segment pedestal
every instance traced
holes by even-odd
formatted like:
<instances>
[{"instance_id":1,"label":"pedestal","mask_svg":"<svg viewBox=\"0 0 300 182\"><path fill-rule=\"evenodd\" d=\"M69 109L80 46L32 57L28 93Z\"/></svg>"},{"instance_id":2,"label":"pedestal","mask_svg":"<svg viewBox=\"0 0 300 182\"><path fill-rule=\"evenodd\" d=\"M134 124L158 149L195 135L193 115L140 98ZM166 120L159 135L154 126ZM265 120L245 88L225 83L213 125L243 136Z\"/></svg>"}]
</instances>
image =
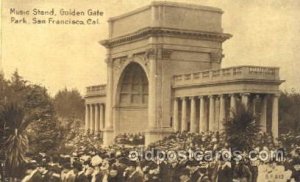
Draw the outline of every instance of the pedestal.
<instances>
[{"instance_id":1,"label":"pedestal","mask_svg":"<svg viewBox=\"0 0 300 182\"><path fill-rule=\"evenodd\" d=\"M113 144L114 142L115 134L113 129L111 128L107 129L104 129L103 134L103 146L108 146Z\"/></svg>"}]
</instances>

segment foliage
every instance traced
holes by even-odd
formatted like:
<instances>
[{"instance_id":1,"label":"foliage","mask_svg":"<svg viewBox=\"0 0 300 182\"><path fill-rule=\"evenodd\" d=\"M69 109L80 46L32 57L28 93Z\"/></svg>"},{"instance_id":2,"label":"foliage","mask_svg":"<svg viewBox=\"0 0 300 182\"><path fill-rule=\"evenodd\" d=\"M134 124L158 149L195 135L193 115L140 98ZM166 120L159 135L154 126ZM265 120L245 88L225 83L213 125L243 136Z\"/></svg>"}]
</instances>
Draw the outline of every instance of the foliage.
<instances>
[{"instance_id":1,"label":"foliage","mask_svg":"<svg viewBox=\"0 0 300 182\"><path fill-rule=\"evenodd\" d=\"M64 119L71 119L73 118L83 120L84 118L84 100L80 94L77 90L71 90L63 89L65 90L61 90L55 95L54 100L54 107L58 117Z\"/></svg>"},{"instance_id":2,"label":"foliage","mask_svg":"<svg viewBox=\"0 0 300 182\"><path fill-rule=\"evenodd\" d=\"M299 133L295 133L289 132L291 133L281 134L278 139L280 143L281 143L283 147L289 151L291 151L297 149L297 146L295 146L296 143L296 145L300 143L300 135Z\"/></svg>"},{"instance_id":3,"label":"foliage","mask_svg":"<svg viewBox=\"0 0 300 182\"><path fill-rule=\"evenodd\" d=\"M279 127L280 133L286 133L290 132L295 133L299 133L300 131L300 114L299 110L300 100L300 93L293 92L289 93L285 91L281 93L279 100Z\"/></svg>"},{"instance_id":4,"label":"foliage","mask_svg":"<svg viewBox=\"0 0 300 182\"><path fill-rule=\"evenodd\" d=\"M30 144L30 152L33 153L40 153L38 152L50 153L54 151L58 150L61 138L60 132L57 120L54 118L52 119L39 121L32 123L31 124L29 130L28 129Z\"/></svg>"},{"instance_id":5,"label":"foliage","mask_svg":"<svg viewBox=\"0 0 300 182\"><path fill-rule=\"evenodd\" d=\"M10 80L5 80L2 75L0 79L0 98L6 98L1 100L0 101L2 106L6 105L6 103L18 103L18 106L23 109L23 114L25 118L26 126L26 130L28 134L30 150L38 152L39 151L45 151L57 148L59 133L56 122L57 122L53 105L52 98L48 94L46 88L42 87L38 85L32 84L22 78L16 71L12 76ZM6 126L11 130L15 129L14 128L15 124L11 124L10 126ZM7 122L2 122L0 128L2 130ZM7 138L10 134L6 132L3 138Z\"/></svg>"},{"instance_id":6,"label":"foliage","mask_svg":"<svg viewBox=\"0 0 300 182\"><path fill-rule=\"evenodd\" d=\"M77 135L71 140L70 140L66 143L66 147L67 147L72 151L77 151L81 150L88 151L93 151L101 148L101 146L103 143L103 141L100 135L89 134L87 135L83 132L85 131L78 132L77 130Z\"/></svg>"},{"instance_id":7,"label":"foliage","mask_svg":"<svg viewBox=\"0 0 300 182\"><path fill-rule=\"evenodd\" d=\"M145 136L143 134L139 133L137 134L120 134L117 136L116 136L114 140L116 144L120 144L133 145L144 145L145 141Z\"/></svg>"},{"instance_id":8,"label":"foliage","mask_svg":"<svg viewBox=\"0 0 300 182\"><path fill-rule=\"evenodd\" d=\"M14 170L19 167L19 166L25 162L25 155L28 145L28 141L26 133L26 129L30 121L26 120L23 108L14 103L10 103L5 105L1 111L0 116L1 125L4 125L4 147L7 161L6 161L10 169Z\"/></svg>"},{"instance_id":9,"label":"foliage","mask_svg":"<svg viewBox=\"0 0 300 182\"><path fill-rule=\"evenodd\" d=\"M255 143L257 139L257 135L260 131L260 127L254 115L251 111L247 110L245 106L241 104L242 105L238 106L236 112L233 112L233 117L228 119L225 123L224 125L226 137L226 139L231 148L234 149L243 151L247 151L251 149Z\"/></svg>"},{"instance_id":10,"label":"foliage","mask_svg":"<svg viewBox=\"0 0 300 182\"><path fill-rule=\"evenodd\" d=\"M68 119L61 122L60 123L59 128L60 134L60 138L61 136L59 147L57 152L64 153L71 148L69 144L70 143L76 139L80 134L81 136L80 130L81 120L75 119Z\"/></svg>"}]
</instances>

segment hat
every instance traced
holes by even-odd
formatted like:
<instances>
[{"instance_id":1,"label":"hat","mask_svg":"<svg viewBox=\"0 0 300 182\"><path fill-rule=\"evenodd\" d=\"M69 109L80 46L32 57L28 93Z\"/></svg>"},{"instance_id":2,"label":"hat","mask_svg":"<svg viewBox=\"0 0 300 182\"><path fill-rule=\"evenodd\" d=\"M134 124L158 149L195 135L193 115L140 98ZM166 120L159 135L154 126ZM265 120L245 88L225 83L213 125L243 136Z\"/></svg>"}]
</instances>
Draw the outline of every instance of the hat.
<instances>
[{"instance_id":1,"label":"hat","mask_svg":"<svg viewBox=\"0 0 300 182\"><path fill-rule=\"evenodd\" d=\"M186 162L186 166L198 166L199 163L195 160L189 160Z\"/></svg>"},{"instance_id":2,"label":"hat","mask_svg":"<svg viewBox=\"0 0 300 182\"><path fill-rule=\"evenodd\" d=\"M87 161L91 158L91 156L85 155L84 155L80 157L80 160Z\"/></svg>"},{"instance_id":3,"label":"hat","mask_svg":"<svg viewBox=\"0 0 300 182\"><path fill-rule=\"evenodd\" d=\"M185 168L181 170L180 175L183 176L181 175L185 175L189 176L190 174L190 170L186 168Z\"/></svg>"},{"instance_id":4,"label":"hat","mask_svg":"<svg viewBox=\"0 0 300 182\"><path fill-rule=\"evenodd\" d=\"M292 163L292 165L300 165L300 158L296 157L298 158L293 158Z\"/></svg>"},{"instance_id":5,"label":"hat","mask_svg":"<svg viewBox=\"0 0 300 182\"><path fill-rule=\"evenodd\" d=\"M126 164L128 166L136 167L137 166L137 162L135 161L128 160Z\"/></svg>"},{"instance_id":6,"label":"hat","mask_svg":"<svg viewBox=\"0 0 300 182\"><path fill-rule=\"evenodd\" d=\"M206 162L201 161L199 164L199 168L203 168L207 169L208 167L208 163Z\"/></svg>"},{"instance_id":7,"label":"hat","mask_svg":"<svg viewBox=\"0 0 300 182\"><path fill-rule=\"evenodd\" d=\"M102 158L97 155L95 156L91 159L91 162L92 166L97 166L101 164L102 162Z\"/></svg>"},{"instance_id":8,"label":"hat","mask_svg":"<svg viewBox=\"0 0 300 182\"><path fill-rule=\"evenodd\" d=\"M73 164L73 167L79 171L83 170L82 169L82 165L79 161L75 161Z\"/></svg>"}]
</instances>

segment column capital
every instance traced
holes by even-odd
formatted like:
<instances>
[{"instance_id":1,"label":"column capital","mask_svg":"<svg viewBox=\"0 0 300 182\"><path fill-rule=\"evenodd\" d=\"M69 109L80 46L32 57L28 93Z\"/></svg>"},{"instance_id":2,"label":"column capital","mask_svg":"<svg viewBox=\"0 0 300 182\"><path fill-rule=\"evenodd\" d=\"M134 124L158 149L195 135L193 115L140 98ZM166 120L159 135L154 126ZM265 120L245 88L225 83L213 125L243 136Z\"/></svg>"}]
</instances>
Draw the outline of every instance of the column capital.
<instances>
[{"instance_id":1,"label":"column capital","mask_svg":"<svg viewBox=\"0 0 300 182\"><path fill-rule=\"evenodd\" d=\"M240 93L241 96L250 96L250 93Z\"/></svg>"},{"instance_id":2,"label":"column capital","mask_svg":"<svg viewBox=\"0 0 300 182\"><path fill-rule=\"evenodd\" d=\"M225 94L220 94L218 95L221 99L221 97L225 97Z\"/></svg>"},{"instance_id":3,"label":"column capital","mask_svg":"<svg viewBox=\"0 0 300 182\"><path fill-rule=\"evenodd\" d=\"M208 95L208 98L215 98L216 95Z\"/></svg>"},{"instance_id":4,"label":"column capital","mask_svg":"<svg viewBox=\"0 0 300 182\"><path fill-rule=\"evenodd\" d=\"M188 98L191 100L195 99L197 97L193 96L189 96Z\"/></svg>"},{"instance_id":5,"label":"column capital","mask_svg":"<svg viewBox=\"0 0 300 182\"><path fill-rule=\"evenodd\" d=\"M271 95L274 97L279 97L280 95L280 93L276 93Z\"/></svg>"},{"instance_id":6,"label":"column capital","mask_svg":"<svg viewBox=\"0 0 300 182\"><path fill-rule=\"evenodd\" d=\"M108 58L105 58L105 62L110 66L112 66L112 59L110 57L106 57Z\"/></svg>"},{"instance_id":7,"label":"column capital","mask_svg":"<svg viewBox=\"0 0 300 182\"><path fill-rule=\"evenodd\" d=\"M186 100L186 99L185 95L184 97L179 97L180 100Z\"/></svg>"}]
</instances>

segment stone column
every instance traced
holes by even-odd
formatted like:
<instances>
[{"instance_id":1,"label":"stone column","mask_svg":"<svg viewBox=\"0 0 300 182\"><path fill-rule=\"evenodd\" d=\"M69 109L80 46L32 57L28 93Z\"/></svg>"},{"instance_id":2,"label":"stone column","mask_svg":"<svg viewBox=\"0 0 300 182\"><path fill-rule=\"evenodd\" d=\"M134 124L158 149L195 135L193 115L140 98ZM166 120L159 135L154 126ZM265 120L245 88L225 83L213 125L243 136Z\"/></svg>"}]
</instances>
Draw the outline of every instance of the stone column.
<instances>
[{"instance_id":1,"label":"stone column","mask_svg":"<svg viewBox=\"0 0 300 182\"><path fill-rule=\"evenodd\" d=\"M190 120L190 130L192 133L196 133L198 129L198 127L196 121L196 97L190 97L191 101L191 105Z\"/></svg>"},{"instance_id":2,"label":"stone column","mask_svg":"<svg viewBox=\"0 0 300 182\"><path fill-rule=\"evenodd\" d=\"M242 104L246 107L244 108L248 109L249 101L249 95L251 94L247 93L243 93L241 94L242 98Z\"/></svg>"},{"instance_id":3,"label":"stone column","mask_svg":"<svg viewBox=\"0 0 300 182\"><path fill-rule=\"evenodd\" d=\"M105 123L106 121L105 128L103 134L103 145L106 146L111 145L113 142L114 138L113 119L113 96L114 95L113 90L113 64L111 58L109 57L106 61L107 65L107 79L106 94L106 98ZM108 55L110 56L110 50L108 50Z\"/></svg>"},{"instance_id":4,"label":"stone column","mask_svg":"<svg viewBox=\"0 0 300 182\"><path fill-rule=\"evenodd\" d=\"M87 134L89 130L89 122L90 118L89 114L90 114L89 108L89 104L86 104L85 107L85 133Z\"/></svg>"},{"instance_id":5,"label":"stone column","mask_svg":"<svg viewBox=\"0 0 300 182\"><path fill-rule=\"evenodd\" d=\"M95 104L94 108L95 106L95 134L98 134L99 132L99 107L98 106L100 105L96 104Z\"/></svg>"},{"instance_id":6,"label":"stone column","mask_svg":"<svg viewBox=\"0 0 300 182\"><path fill-rule=\"evenodd\" d=\"M278 102L279 94L275 94L273 95L272 108L272 133L274 140L274 142L277 142L278 134L279 133L278 130Z\"/></svg>"},{"instance_id":7,"label":"stone column","mask_svg":"<svg viewBox=\"0 0 300 182\"><path fill-rule=\"evenodd\" d=\"M220 95L220 110L219 115L220 113L219 118L219 130L223 130L224 128L223 124L225 121L224 122L225 118L225 111L226 113L225 108L225 97L224 95Z\"/></svg>"},{"instance_id":8,"label":"stone column","mask_svg":"<svg viewBox=\"0 0 300 182\"><path fill-rule=\"evenodd\" d=\"M181 131L184 132L182 131L187 131L187 102L185 97L183 97L182 100L182 105L181 120Z\"/></svg>"},{"instance_id":9,"label":"stone column","mask_svg":"<svg viewBox=\"0 0 300 182\"><path fill-rule=\"evenodd\" d=\"M157 68L161 66L162 65L158 65L158 60L160 60L161 56L160 46L156 46L154 47L149 49L146 54L145 59L148 59L148 74L149 84L148 89L149 87L148 106L148 125L147 130L145 133L145 145L147 145L161 139L162 137L162 129L158 126L160 126L164 123L161 123L163 118L162 112L163 108L161 97L161 96L162 95L157 93L162 93L161 70Z\"/></svg>"},{"instance_id":10,"label":"stone column","mask_svg":"<svg viewBox=\"0 0 300 182\"><path fill-rule=\"evenodd\" d=\"M209 131L213 131L215 128L215 120L214 122L215 117L213 116L215 116L215 112L214 110L215 106L215 102L214 97L212 94L210 97L209 95Z\"/></svg>"},{"instance_id":11,"label":"stone column","mask_svg":"<svg viewBox=\"0 0 300 182\"><path fill-rule=\"evenodd\" d=\"M104 105L102 104L98 105L100 106L100 130L102 131L104 128Z\"/></svg>"},{"instance_id":12,"label":"stone column","mask_svg":"<svg viewBox=\"0 0 300 182\"><path fill-rule=\"evenodd\" d=\"M113 92L112 94L113 90L112 86L113 84L113 76L112 63L106 63L108 64L107 68L108 68L107 72L108 76L107 84L106 101L106 116L105 114L106 120L106 127L104 128L111 130L113 129L112 112Z\"/></svg>"},{"instance_id":13,"label":"stone column","mask_svg":"<svg viewBox=\"0 0 300 182\"><path fill-rule=\"evenodd\" d=\"M214 114L215 112L214 119L214 127L213 131L218 131L219 129L219 118L220 112L219 114L220 110L220 100L218 96L215 96L214 103Z\"/></svg>"},{"instance_id":14,"label":"stone column","mask_svg":"<svg viewBox=\"0 0 300 182\"><path fill-rule=\"evenodd\" d=\"M89 110L88 108L89 113L88 114L89 118L88 123L88 127L89 133L93 132L91 131L92 119L91 112L92 114L92 106L93 105L89 104Z\"/></svg>"},{"instance_id":15,"label":"stone column","mask_svg":"<svg viewBox=\"0 0 300 182\"><path fill-rule=\"evenodd\" d=\"M151 57L149 60L149 81L149 90L148 109L148 129L151 130L156 128L157 126L157 115L156 117L157 112L156 98L157 87L156 86L156 59L155 59Z\"/></svg>"},{"instance_id":16,"label":"stone column","mask_svg":"<svg viewBox=\"0 0 300 182\"><path fill-rule=\"evenodd\" d=\"M94 128L95 121L94 123L95 119L94 121L95 117L94 112L94 104L91 104L90 107L90 125L89 123L90 129L90 133L94 133L94 132L95 126Z\"/></svg>"},{"instance_id":17,"label":"stone column","mask_svg":"<svg viewBox=\"0 0 300 182\"><path fill-rule=\"evenodd\" d=\"M261 108L260 123L261 129L263 132L267 132L267 95L264 95L261 100Z\"/></svg>"},{"instance_id":18,"label":"stone column","mask_svg":"<svg viewBox=\"0 0 300 182\"><path fill-rule=\"evenodd\" d=\"M173 127L175 132L178 132L179 130L179 125L178 110L178 99L176 98L174 99L173 114Z\"/></svg>"},{"instance_id":19,"label":"stone column","mask_svg":"<svg viewBox=\"0 0 300 182\"><path fill-rule=\"evenodd\" d=\"M259 99L260 99L259 95L255 95L255 96L252 101L252 111L255 116L257 116L257 112L259 112L257 110L257 106L256 108Z\"/></svg>"},{"instance_id":20,"label":"stone column","mask_svg":"<svg viewBox=\"0 0 300 182\"><path fill-rule=\"evenodd\" d=\"M234 94L231 94L230 97L230 117L232 118L233 117L233 113L237 112L236 111L236 99Z\"/></svg>"},{"instance_id":21,"label":"stone column","mask_svg":"<svg viewBox=\"0 0 300 182\"><path fill-rule=\"evenodd\" d=\"M207 131L207 116L205 110L206 112L205 105L205 98L203 96L199 97L200 99L200 109L199 124L199 132L203 132Z\"/></svg>"}]
</instances>

